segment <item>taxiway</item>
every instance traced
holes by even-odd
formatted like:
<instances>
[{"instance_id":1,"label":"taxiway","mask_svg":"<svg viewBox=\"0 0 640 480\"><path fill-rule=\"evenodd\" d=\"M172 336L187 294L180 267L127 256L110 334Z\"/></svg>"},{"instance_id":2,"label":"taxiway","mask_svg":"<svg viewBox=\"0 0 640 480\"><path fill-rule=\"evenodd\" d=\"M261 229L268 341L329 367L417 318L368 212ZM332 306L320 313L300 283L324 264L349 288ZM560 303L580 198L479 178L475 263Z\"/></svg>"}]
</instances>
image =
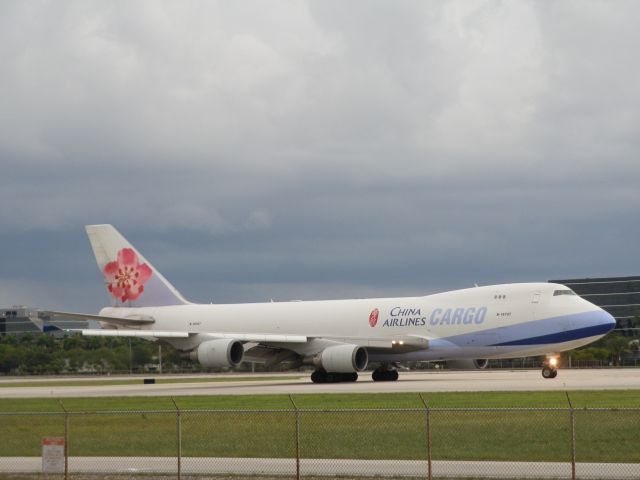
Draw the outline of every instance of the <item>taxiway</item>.
<instances>
[{"instance_id":1,"label":"taxiway","mask_svg":"<svg viewBox=\"0 0 640 480\"><path fill-rule=\"evenodd\" d=\"M242 374L243 381L234 380L232 375L219 375L216 382L203 382L200 376L197 383L188 375L179 383L165 383L143 384L143 377L139 377L139 383L127 385L110 385L98 384L104 377L96 379L96 385L87 385L86 378L82 385L75 385L68 379L48 380L46 386L20 386L20 379L0 379L0 397L8 398L134 396L220 395L299 394L328 393L434 392L480 391L542 391L640 389L640 369L569 369L560 371L556 379L543 379L539 370L426 371L401 372L399 381L393 382L372 382L369 371L360 375L360 379L355 383L312 384L307 374L297 373L276 375L254 374Z\"/></svg>"}]
</instances>

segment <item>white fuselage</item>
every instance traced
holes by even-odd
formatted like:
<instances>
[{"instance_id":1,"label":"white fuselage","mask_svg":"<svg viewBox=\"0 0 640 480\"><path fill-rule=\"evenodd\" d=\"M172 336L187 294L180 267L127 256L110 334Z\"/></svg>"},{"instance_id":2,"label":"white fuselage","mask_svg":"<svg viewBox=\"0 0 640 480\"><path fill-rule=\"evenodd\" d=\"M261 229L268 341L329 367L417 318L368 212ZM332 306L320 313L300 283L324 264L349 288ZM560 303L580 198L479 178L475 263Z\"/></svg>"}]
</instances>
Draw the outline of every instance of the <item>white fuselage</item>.
<instances>
[{"instance_id":1,"label":"white fuselage","mask_svg":"<svg viewBox=\"0 0 640 480\"><path fill-rule=\"evenodd\" d=\"M102 308L101 315L114 317L147 316L155 319L154 323L140 328L167 331L192 331L190 338L166 340L179 349L189 350L208 339L211 332L233 335L246 333L272 335L304 335L310 341L286 346L300 355L311 355L321 351L333 342L357 344L368 348L370 361L376 362L441 360L464 358L504 358L543 354L567 350L592 342L613 328L615 321L608 313L576 295L558 295L556 291L568 289L564 286L546 283L525 283L479 287L419 297L415 297L213 305L201 304L133 308ZM403 341L415 339L426 342L422 348L378 348L385 343L399 339Z\"/></svg>"}]
</instances>

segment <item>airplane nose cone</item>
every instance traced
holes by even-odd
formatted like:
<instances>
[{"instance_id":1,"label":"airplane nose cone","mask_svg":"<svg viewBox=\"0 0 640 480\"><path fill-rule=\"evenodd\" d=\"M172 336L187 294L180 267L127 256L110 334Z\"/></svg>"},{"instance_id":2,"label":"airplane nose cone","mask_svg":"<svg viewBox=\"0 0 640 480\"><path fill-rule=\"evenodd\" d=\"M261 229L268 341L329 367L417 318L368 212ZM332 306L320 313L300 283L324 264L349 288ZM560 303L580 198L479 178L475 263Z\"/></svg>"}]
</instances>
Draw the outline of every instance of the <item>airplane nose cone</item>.
<instances>
[{"instance_id":1,"label":"airplane nose cone","mask_svg":"<svg viewBox=\"0 0 640 480\"><path fill-rule=\"evenodd\" d=\"M614 329L616 325L616 321L614 317L610 314L604 310L601 309L601 322L603 326L607 329L606 332L607 333L613 329Z\"/></svg>"}]
</instances>

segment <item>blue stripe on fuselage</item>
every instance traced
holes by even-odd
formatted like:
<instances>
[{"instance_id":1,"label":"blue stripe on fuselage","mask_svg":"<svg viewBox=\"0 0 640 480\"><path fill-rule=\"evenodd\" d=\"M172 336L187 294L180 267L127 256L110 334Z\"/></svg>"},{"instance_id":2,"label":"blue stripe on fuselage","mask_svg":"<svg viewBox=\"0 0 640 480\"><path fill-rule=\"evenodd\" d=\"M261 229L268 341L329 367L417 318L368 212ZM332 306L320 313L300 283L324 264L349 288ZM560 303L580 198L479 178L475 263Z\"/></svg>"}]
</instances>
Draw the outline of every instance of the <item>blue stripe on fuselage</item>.
<instances>
[{"instance_id":1,"label":"blue stripe on fuselage","mask_svg":"<svg viewBox=\"0 0 640 480\"><path fill-rule=\"evenodd\" d=\"M599 335L603 335L609 332L612 328L612 326L608 324L601 324L593 326L569 330L535 337L524 338L517 340L499 343L490 346L505 346L528 345L550 344L566 342Z\"/></svg>"},{"instance_id":2,"label":"blue stripe on fuselage","mask_svg":"<svg viewBox=\"0 0 640 480\"><path fill-rule=\"evenodd\" d=\"M615 327L615 322L609 314L602 310L594 310L594 311L542 319L518 324L492 328L443 338L445 340L459 346L499 346L536 345L552 343L558 343L605 334Z\"/></svg>"}]
</instances>

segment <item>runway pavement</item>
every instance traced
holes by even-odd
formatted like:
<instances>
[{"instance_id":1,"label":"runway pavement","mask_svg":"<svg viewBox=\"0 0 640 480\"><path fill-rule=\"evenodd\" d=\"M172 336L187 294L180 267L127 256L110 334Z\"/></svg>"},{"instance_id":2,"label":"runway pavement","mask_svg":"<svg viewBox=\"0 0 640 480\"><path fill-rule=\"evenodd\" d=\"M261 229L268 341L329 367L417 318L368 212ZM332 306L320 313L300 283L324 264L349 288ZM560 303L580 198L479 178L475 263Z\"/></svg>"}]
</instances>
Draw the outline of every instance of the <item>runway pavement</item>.
<instances>
[{"instance_id":1,"label":"runway pavement","mask_svg":"<svg viewBox=\"0 0 640 480\"><path fill-rule=\"evenodd\" d=\"M425 371L401 372L398 382L372 382L369 371L361 375L357 383L313 384L306 375L300 373L276 375L268 374L269 379L262 379L268 375L242 373L242 377L251 379L239 381L194 382L192 377L185 376L182 383L167 383L143 384L143 378L139 377L139 383L131 385L58 385L63 381L69 384L69 379L51 380L50 385L33 387L9 386L21 380L13 378L0 380L0 398L55 397L144 396L208 395L304 394L321 393L429 392L480 391L587 390L640 389L640 369L588 369L560 370L557 379L543 379L539 370ZM219 377L232 379L233 375L221 375Z\"/></svg>"},{"instance_id":2,"label":"runway pavement","mask_svg":"<svg viewBox=\"0 0 640 480\"><path fill-rule=\"evenodd\" d=\"M508 462L486 461L448 461L438 460L432 462L432 474L437 478L571 478L571 464L567 462ZM428 463L423 460L371 460L349 459L304 459L300 459L300 474L304 476L387 477L427 477ZM276 476L296 476L296 458L202 458L186 457L181 459L181 474L193 475ZM177 473L178 463L176 457L69 457L69 474L88 473L92 475L108 474L145 475L161 474L168 475ZM582 479L637 479L640 464L610 463L576 463L576 476ZM0 471L14 474L40 472L42 468L41 457L0 457Z\"/></svg>"}]
</instances>

